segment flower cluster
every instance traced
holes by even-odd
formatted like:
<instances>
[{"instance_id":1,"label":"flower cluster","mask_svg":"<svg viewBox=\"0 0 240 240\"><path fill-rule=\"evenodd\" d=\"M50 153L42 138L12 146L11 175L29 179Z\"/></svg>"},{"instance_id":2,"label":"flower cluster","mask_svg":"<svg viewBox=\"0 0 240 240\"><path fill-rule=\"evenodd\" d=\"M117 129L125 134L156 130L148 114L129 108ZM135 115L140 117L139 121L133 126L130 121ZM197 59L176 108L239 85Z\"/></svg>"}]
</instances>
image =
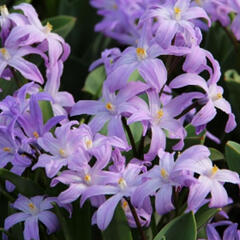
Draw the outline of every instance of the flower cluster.
<instances>
[{"instance_id":1,"label":"flower cluster","mask_svg":"<svg viewBox=\"0 0 240 240\"><path fill-rule=\"evenodd\" d=\"M188 189L187 205L184 211L196 211L207 202L211 208L220 208L229 204L229 198L223 183L240 184L238 173L225 169L221 169L211 161L209 148L202 145L196 145L186 148L187 126L193 126L197 135L206 131L211 136L207 129L219 109L227 115L228 119L225 125L225 132L231 132L237 125L229 103L223 96L223 89L219 84L221 74L219 64L210 52L200 47L202 39L202 30L211 26L211 21L219 20L224 25L231 24L227 14L233 10L237 15L232 24L232 30L238 39L240 6L238 1L210 0L195 1L185 0L158 1L152 0L92 0L91 5L99 9L98 13L104 17L102 21L96 25L96 30L129 45L124 51L116 48L104 50L100 59L92 64L91 70L101 64L105 66L106 78L102 87L102 96L97 100L80 100L75 104L71 94L59 91L63 65L70 52L70 47L60 36L52 32L52 24L42 25L35 10L30 4L24 3L14 7L18 13L9 13L5 5L0 7L1 13L0 22L1 26L0 73L1 78L19 80L19 76L31 81L19 88L12 96L8 96L0 102L0 168L6 168L18 175L22 175L28 169L34 172L40 168L44 168L46 175L50 180L50 187L61 184L66 188L53 197L34 196L29 199L21 195L12 206L23 212L14 214L6 219L4 227L7 232L17 222L25 221L24 239L39 239L38 220L46 226L49 234L57 230L58 221L55 215L48 210L52 208L51 202L55 201L60 206L72 203L79 198L81 208L88 199L96 210L91 221L104 231L112 220L116 207L120 201L130 227L149 226L154 208L159 215L163 215L177 208L175 195ZM45 78L35 64L24 58L33 54L40 56L46 69ZM137 142L131 131L131 125L140 124L141 139ZM46 103L53 111L53 115L46 120L43 112L42 103ZM81 123L69 117L92 115L89 122ZM208 235L216 234L213 223L208 225ZM6 180L6 189L10 192L14 190L14 185ZM226 235L234 228L236 233L238 227L230 224L226 231ZM132 74L137 74L137 80L132 80ZM104 126L108 130L106 135L103 130ZM181 72L176 74L176 69Z\"/></svg>"}]
</instances>

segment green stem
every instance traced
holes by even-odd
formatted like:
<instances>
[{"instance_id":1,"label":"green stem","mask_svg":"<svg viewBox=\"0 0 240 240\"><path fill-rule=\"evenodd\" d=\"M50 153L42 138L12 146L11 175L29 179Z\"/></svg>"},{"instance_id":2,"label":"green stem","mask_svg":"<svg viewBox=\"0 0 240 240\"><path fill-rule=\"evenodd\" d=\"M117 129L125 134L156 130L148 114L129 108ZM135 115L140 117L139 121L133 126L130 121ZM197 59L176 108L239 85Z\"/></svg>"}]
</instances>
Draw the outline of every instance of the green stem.
<instances>
[{"instance_id":1,"label":"green stem","mask_svg":"<svg viewBox=\"0 0 240 240\"><path fill-rule=\"evenodd\" d=\"M13 197L7 192L3 190L2 186L0 186L0 192L8 199L9 199L10 202L14 202L15 200L15 198Z\"/></svg>"},{"instance_id":2,"label":"green stem","mask_svg":"<svg viewBox=\"0 0 240 240\"><path fill-rule=\"evenodd\" d=\"M137 150L133 135L132 134L130 127L127 125L127 122L125 118L122 118L123 125L125 129L126 130L131 144L134 157L138 157Z\"/></svg>"},{"instance_id":3,"label":"green stem","mask_svg":"<svg viewBox=\"0 0 240 240\"><path fill-rule=\"evenodd\" d=\"M136 210L129 199L127 198L124 199L127 201L127 202L133 216L139 232L141 236L141 240L147 240L147 239L141 226L141 224L137 214Z\"/></svg>"},{"instance_id":4,"label":"green stem","mask_svg":"<svg viewBox=\"0 0 240 240\"><path fill-rule=\"evenodd\" d=\"M220 24L229 38L232 42L234 46L236 52L238 56L239 63L240 65L240 54L239 43L238 41L232 32L231 33L227 27L224 27Z\"/></svg>"}]
</instances>

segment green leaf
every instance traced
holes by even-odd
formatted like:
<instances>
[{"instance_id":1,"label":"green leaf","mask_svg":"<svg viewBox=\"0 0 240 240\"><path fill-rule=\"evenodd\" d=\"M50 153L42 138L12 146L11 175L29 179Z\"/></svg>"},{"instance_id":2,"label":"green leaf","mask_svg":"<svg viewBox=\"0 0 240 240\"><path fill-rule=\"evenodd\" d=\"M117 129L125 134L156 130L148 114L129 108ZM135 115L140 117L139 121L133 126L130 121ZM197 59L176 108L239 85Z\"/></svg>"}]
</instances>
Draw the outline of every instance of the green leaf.
<instances>
[{"instance_id":1,"label":"green leaf","mask_svg":"<svg viewBox=\"0 0 240 240\"><path fill-rule=\"evenodd\" d=\"M47 24L48 21L53 27L53 32L57 33L58 34L64 38L68 37L67 36L71 31L74 27L75 26L76 18L71 16L59 15L61 16L58 16L46 19L43 21L43 25Z\"/></svg>"},{"instance_id":2,"label":"green leaf","mask_svg":"<svg viewBox=\"0 0 240 240\"><path fill-rule=\"evenodd\" d=\"M240 120L240 104L239 106L240 99L240 76L237 72L236 70L227 70L229 71L225 72L224 78L226 87L229 93L229 94L228 98L231 104L236 117L236 121L239 122Z\"/></svg>"},{"instance_id":3,"label":"green leaf","mask_svg":"<svg viewBox=\"0 0 240 240\"><path fill-rule=\"evenodd\" d=\"M0 79L0 87L2 90L2 92L0 92L0 100L4 99L7 95L12 95L18 87L17 87L16 83L13 79L9 81L2 79Z\"/></svg>"},{"instance_id":4,"label":"green leaf","mask_svg":"<svg viewBox=\"0 0 240 240\"><path fill-rule=\"evenodd\" d=\"M53 110L50 102L48 101L39 101L39 105L41 109L43 117L43 119L44 123L45 123L54 116Z\"/></svg>"},{"instance_id":5,"label":"green leaf","mask_svg":"<svg viewBox=\"0 0 240 240\"><path fill-rule=\"evenodd\" d=\"M19 176L7 170L2 168L1 170L0 168L0 178L7 180L14 184L16 187L17 191L25 196L30 197L40 194L44 194L44 190L30 179L27 179L21 176Z\"/></svg>"},{"instance_id":6,"label":"green leaf","mask_svg":"<svg viewBox=\"0 0 240 240\"><path fill-rule=\"evenodd\" d=\"M190 212L186 214L178 217L174 219L162 228L162 229L157 235L154 239L155 240L163 240L165 235L166 240L174 240L178 239L191 240L196 240L197 234L196 221L193 212Z\"/></svg>"},{"instance_id":7,"label":"green leaf","mask_svg":"<svg viewBox=\"0 0 240 240\"><path fill-rule=\"evenodd\" d=\"M57 204L53 203L55 212L59 220L61 227L61 231L62 231L64 236L64 240L73 240L73 237L72 239L71 235L67 222L66 218L63 213L63 209L59 208Z\"/></svg>"},{"instance_id":8,"label":"green leaf","mask_svg":"<svg viewBox=\"0 0 240 240\"><path fill-rule=\"evenodd\" d=\"M114 216L110 224L106 230L102 233L103 239L104 240L131 240L133 239L131 233L131 231L129 227L124 213L120 205L119 204L117 208L116 208Z\"/></svg>"},{"instance_id":9,"label":"green leaf","mask_svg":"<svg viewBox=\"0 0 240 240\"><path fill-rule=\"evenodd\" d=\"M33 1L31 0L16 0L14 4L14 5L18 5L22 3L30 3Z\"/></svg>"},{"instance_id":10,"label":"green leaf","mask_svg":"<svg viewBox=\"0 0 240 240\"><path fill-rule=\"evenodd\" d=\"M214 148L209 148L210 152L211 152L210 159L213 161L223 160L224 159L224 155L218 150Z\"/></svg>"},{"instance_id":11,"label":"green leaf","mask_svg":"<svg viewBox=\"0 0 240 240\"><path fill-rule=\"evenodd\" d=\"M232 170L238 172L240 175L240 144L237 143L232 141L228 141L225 146L225 154L228 165L230 170Z\"/></svg>"},{"instance_id":12,"label":"green leaf","mask_svg":"<svg viewBox=\"0 0 240 240\"><path fill-rule=\"evenodd\" d=\"M186 126L187 136L185 140L185 145L184 147L185 149L191 146L198 144L204 144L205 139L206 135L206 131L205 130L203 131L198 135L196 135L195 131L195 127L190 124Z\"/></svg>"},{"instance_id":13,"label":"green leaf","mask_svg":"<svg viewBox=\"0 0 240 240\"><path fill-rule=\"evenodd\" d=\"M143 125L139 122L135 122L137 123L130 124L129 126L131 130L135 143L138 143L140 140L142 136L142 129L143 131L142 126Z\"/></svg>"},{"instance_id":14,"label":"green leaf","mask_svg":"<svg viewBox=\"0 0 240 240\"><path fill-rule=\"evenodd\" d=\"M203 225L207 223L209 219L215 215L216 213L220 211L220 209L213 208L209 208L208 205L209 204L206 204L200 208L195 215L195 217L197 225L197 229L201 228Z\"/></svg>"},{"instance_id":15,"label":"green leaf","mask_svg":"<svg viewBox=\"0 0 240 240\"><path fill-rule=\"evenodd\" d=\"M104 66L101 66L95 69L91 72L89 74L87 77L83 90L88 92L94 96L95 98L99 98L101 95L102 86L104 81L106 77Z\"/></svg>"}]
</instances>

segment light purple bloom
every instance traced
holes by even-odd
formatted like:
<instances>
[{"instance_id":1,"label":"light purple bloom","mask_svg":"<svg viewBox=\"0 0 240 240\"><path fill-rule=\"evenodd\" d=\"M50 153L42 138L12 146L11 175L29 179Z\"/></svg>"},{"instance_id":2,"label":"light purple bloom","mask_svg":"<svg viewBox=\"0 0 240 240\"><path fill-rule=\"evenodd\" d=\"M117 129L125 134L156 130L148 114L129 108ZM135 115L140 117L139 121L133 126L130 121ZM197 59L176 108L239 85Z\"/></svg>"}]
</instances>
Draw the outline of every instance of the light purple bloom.
<instances>
[{"instance_id":1,"label":"light purple bloom","mask_svg":"<svg viewBox=\"0 0 240 240\"><path fill-rule=\"evenodd\" d=\"M138 94L140 94L149 88L146 84L139 82L130 82L116 94L114 93L110 93L108 89L105 86L102 93L103 95L101 99L97 101L93 100L81 100L76 103L72 108L71 115L74 116L80 114L84 114L95 115L93 119L90 121L89 125L93 133L95 133L103 127L105 123L108 123L108 136L116 136L126 141L126 138L122 124L121 117L127 113L131 113L137 109L129 102L127 102Z\"/></svg>"},{"instance_id":2,"label":"light purple bloom","mask_svg":"<svg viewBox=\"0 0 240 240\"><path fill-rule=\"evenodd\" d=\"M167 153L160 149L159 152L159 165L155 165L152 169L142 175L143 183L137 188L132 196L131 200L132 200L133 204L139 208L143 205L145 199L150 195L155 195L155 207L157 212L162 215L174 209L172 201L172 196L173 186L178 187L185 185L190 185L190 183L194 182L194 178L190 175L183 172L177 171L176 173L175 169L174 154Z\"/></svg>"},{"instance_id":3,"label":"light purple bloom","mask_svg":"<svg viewBox=\"0 0 240 240\"><path fill-rule=\"evenodd\" d=\"M6 42L7 43L12 46L16 45L16 42L25 37L28 37L23 41L21 41L21 45L30 45L36 43L43 43L39 47L44 51L48 50L50 66L54 66L56 62L60 60L65 61L68 56L70 52L70 48L68 44L63 40L63 38L56 34L51 32L52 30L52 25L48 22L46 26L42 26L42 25L35 10L31 4L23 3L13 8L18 10L22 10L27 19L29 23L23 26L18 26L13 29L10 34Z\"/></svg>"},{"instance_id":4,"label":"light purple bloom","mask_svg":"<svg viewBox=\"0 0 240 240\"><path fill-rule=\"evenodd\" d=\"M153 160L157 153L160 148L165 149L166 143L166 136L163 130L164 129L172 133L172 138L180 139L181 143L178 147L182 148L183 144L183 140L185 136L185 131L180 120L175 119L176 116L180 114L183 110L191 104L193 98L197 97L197 95L190 93L186 93L174 98L165 105L162 105L158 93L152 90L148 91L149 107L143 100L139 99L135 103L138 108L138 110L133 113L128 120L128 124L138 121L142 121L144 128L144 135L149 126L151 129L152 135L150 148L148 153L144 157L144 159L149 160Z\"/></svg>"},{"instance_id":5,"label":"light purple bloom","mask_svg":"<svg viewBox=\"0 0 240 240\"><path fill-rule=\"evenodd\" d=\"M164 48L166 48L171 45L171 43L177 33L181 32L185 32L190 36L195 37L194 23L193 25L192 20L202 18L207 20L210 27L211 22L203 8L197 7L190 7L190 0L169 0L162 4L155 4L151 7L146 12L143 16L140 21L141 22L145 21L150 18L156 18L159 20L156 22L157 26L156 38L159 44ZM190 42L190 37L186 43Z\"/></svg>"},{"instance_id":6,"label":"light purple bloom","mask_svg":"<svg viewBox=\"0 0 240 240\"><path fill-rule=\"evenodd\" d=\"M3 73L3 72L8 66L13 68L20 72L26 79L34 81L39 83L42 84L44 83L44 80L41 74L36 65L24 59L23 57L30 54L37 54L41 56L46 60L46 56L39 50L31 47L26 46L18 48L15 46L8 46L6 42L5 47L0 49L0 77Z\"/></svg>"},{"instance_id":7,"label":"light purple bloom","mask_svg":"<svg viewBox=\"0 0 240 240\"><path fill-rule=\"evenodd\" d=\"M63 115L67 116L71 108L74 104L75 103L72 95L69 93L65 91L59 91L60 85L60 81L63 71L63 62L60 60L50 67L47 68L47 80L44 89L44 91L48 93L52 98L51 104L53 109L54 115L55 116Z\"/></svg>"},{"instance_id":8,"label":"light purple bloom","mask_svg":"<svg viewBox=\"0 0 240 240\"><path fill-rule=\"evenodd\" d=\"M217 108L228 114L228 120L225 128L225 132L229 132L233 130L236 126L235 117L232 112L230 104L223 97L223 88L215 84L217 83L211 83L211 81L207 83L203 78L196 74L188 73L179 76L172 80L169 86L172 88L179 88L191 85L195 85L201 87L206 93L204 97L199 98L198 103L203 106L195 115L192 120L191 124L197 127L204 125L211 121L215 116L217 112L215 108Z\"/></svg>"},{"instance_id":9,"label":"light purple bloom","mask_svg":"<svg viewBox=\"0 0 240 240\"><path fill-rule=\"evenodd\" d=\"M39 137L37 141L41 148L51 155L45 153L40 155L38 162L34 165L32 169L34 170L39 167L44 167L46 171L47 176L50 178L54 177L58 173L62 167L67 165L73 159L79 155L80 141L78 131L79 130L70 128L75 124L79 123L76 121L72 121L60 127L56 128L55 133L55 138L52 133L48 132L43 135L43 137Z\"/></svg>"},{"instance_id":10,"label":"light purple bloom","mask_svg":"<svg viewBox=\"0 0 240 240\"><path fill-rule=\"evenodd\" d=\"M178 161L176 165L175 170L182 170L194 172L199 174L198 182L190 186L190 191L188 199L188 209L193 210L199 207L208 194L211 193L210 207L222 207L228 204L228 196L223 184L227 182L238 184L240 183L239 175L235 172L229 170L223 169L219 169L215 164L214 167L212 162L209 158L210 154L209 150L205 146L197 145L186 150L179 156Z\"/></svg>"},{"instance_id":11,"label":"light purple bloom","mask_svg":"<svg viewBox=\"0 0 240 240\"><path fill-rule=\"evenodd\" d=\"M141 178L140 180L139 174L142 168L141 166L135 164L129 163L122 173L116 173L118 172L112 174L112 182L104 186L94 186L89 188L82 196L81 203L83 203L90 197L101 195L106 195L104 194L110 195L115 194L107 200L98 208L97 212L96 221L98 226L101 230L105 230L111 221L116 207L120 200L124 197L130 197L133 193L137 186L141 183Z\"/></svg>"},{"instance_id":12,"label":"light purple bloom","mask_svg":"<svg viewBox=\"0 0 240 240\"><path fill-rule=\"evenodd\" d=\"M29 199L21 195L20 195L16 201L14 202L13 207L21 211L10 216L5 219L4 228L5 230L9 230L13 226L18 223L24 221L24 230L23 234L25 240L40 240L39 232L38 221L42 222L46 226L48 235L56 231L58 227L58 220L55 214L48 210L54 207L50 204L53 200L50 198L45 198L42 196L36 196Z\"/></svg>"},{"instance_id":13,"label":"light purple bloom","mask_svg":"<svg viewBox=\"0 0 240 240\"><path fill-rule=\"evenodd\" d=\"M240 238L240 231L236 228L238 228L238 224L237 223L233 223L230 221L219 221L221 222L212 223L207 225L206 230L207 235L208 239L215 240L239 240ZM223 238L221 238L219 234L215 228L219 226L224 226L222 225L226 225L228 226L225 230L223 234Z\"/></svg>"}]
</instances>

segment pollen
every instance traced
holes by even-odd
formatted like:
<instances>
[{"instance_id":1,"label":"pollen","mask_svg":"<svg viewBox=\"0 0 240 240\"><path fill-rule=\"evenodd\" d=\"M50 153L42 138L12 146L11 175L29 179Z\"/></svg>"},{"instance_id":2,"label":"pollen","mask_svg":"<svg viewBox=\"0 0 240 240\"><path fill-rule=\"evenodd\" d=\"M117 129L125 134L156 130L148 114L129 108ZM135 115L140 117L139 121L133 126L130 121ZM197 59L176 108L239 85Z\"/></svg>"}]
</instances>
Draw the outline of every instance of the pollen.
<instances>
[{"instance_id":1,"label":"pollen","mask_svg":"<svg viewBox=\"0 0 240 240\"><path fill-rule=\"evenodd\" d=\"M7 152L11 152L11 148L7 147L5 147L4 146L3 151Z\"/></svg>"},{"instance_id":2,"label":"pollen","mask_svg":"<svg viewBox=\"0 0 240 240\"><path fill-rule=\"evenodd\" d=\"M202 5L202 0L195 0L195 1L198 5Z\"/></svg>"},{"instance_id":3,"label":"pollen","mask_svg":"<svg viewBox=\"0 0 240 240\"><path fill-rule=\"evenodd\" d=\"M86 146L88 149L92 147L92 141L90 140L86 140L85 142Z\"/></svg>"},{"instance_id":4,"label":"pollen","mask_svg":"<svg viewBox=\"0 0 240 240\"><path fill-rule=\"evenodd\" d=\"M38 132L34 131L33 134L33 135L37 140L39 137L39 136Z\"/></svg>"},{"instance_id":5,"label":"pollen","mask_svg":"<svg viewBox=\"0 0 240 240\"><path fill-rule=\"evenodd\" d=\"M112 103L108 102L105 106L108 111L113 111L114 109L114 107Z\"/></svg>"},{"instance_id":6,"label":"pollen","mask_svg":"<svg viewBox=\"0 0 240 240\"><path fill-rule=\"evenodd\" d=\"M164 178L166 178L168 175L167 171L163 168L161 170L161 176Z\"/></svg>"},{"instance_id":7,"label":"pollen","mask_svg":"<svg viewBox=\"0 0 240 240\"><path fill-rule=\"evenodd\" d=\"M127 185L125 180L123 180L125 179L121 177L118 182L119 185L121 189L124 189L126 186Z\"/></svg>"},{"instance_id":8,"label":"pollen","mask_svg":"<svg viewBox=\"0 0 240 240\"><path fill-rule=\"evenodd\" d=\"M29 203L28 205L31 210L34 210L36 208L34 204L33 203Z\"/></svg>"},{"instance_id":9,"label":"pollen","mask_svg":"<svg viewBox=\"0 0 240 240\"><path fill-rule=\"evenodd\" d=\"M160 109L157 113L157 118L160 119L163 117L164 113L162 109Z\"/></svg>"},{"instance_id":10,"label":"pollen","mask_svg":"<svg viewBox=\"0 0 240 240\"><path fill-rule=\"evenodd\" d=\"M8 14L9 16L9 13L6 5L2 5L1 7L0 5L0 12L3 17L7 17Z\"/></svg>"},{"instance_id":11,"label":"pollen","mask_svg":"<svg viewBox=\"0 0 240 240\"><path fill-rule=\"evenodd\" d=\"M124 200L122 204L123 209L126 209L128 206L128 204L126 200Z\"/></svg>"},{"instance_id":12,"label":"pollen","mask_svg":"<svg viewBox=\"0 0 240 240\"><path fill-rule=\"evenodd\" d=\"M222 94L223 93L217 93L217 99L221 99L223 97Z\"/></svg>"},{"instance_id":13,"label":"pollen","mask_svg":"<svg viewBox=\"0 0 240 240\"><path fill-rule=\"evenodd\" d=\"M218 170L219 170L217 166L215 165L214 165L211 170L212 176L215 175Z\"/></svg>"},{"instance_id":14,"label":"pollen","mask_svg":"<svg viewBox=\"0 0 240 240\"><path fill-rule=\"evenodd\" d=\"M63 149L59 149L59 153L61 157L66 157L65 151Z\"/></svg>"},{"instance_id":15,"label":"pollen","mask_svg":"<svg viewBox=\"0 0 240 240\"><path fill-rule=\"evenodd\" d=\"M85 182L90 183L91 181L91 176L88 174L86 174L84 178Z\"/></svg>"},{"instance_id":16,"label":"pollen","mask_svg":"<svg viewBox=\"0 0 240 240\"><path fill-rule=\"evenodd\" d=\"M9 60L11 56L10 55L7 49L5 48L0 48L0 51L2 55L5 60Z\"/></svg>"},{"instance_id":17,"label":"pollen","mask_svg":"<svg viewBox=\"0 0 240 240\"><path fill-rule=\"evenodd\" d=\"M53 29L53 27L48 21L43 30L43 32L47 34L50 33Z\"/></svg>"},{"instance_id":18,"label":"pollen","mask_svg":"<svg viewBox=\"0 0 240 240\"><path fill-rule=\"evenodd\" d=\"M113 9L117 10L118 8L117 4L116 3L113 5Z\"/></svg>"},{"instance_id":19,"label":"pollen","mask_svg":"<svg viewBox=\"0 0 240 240\"><path fill-rule=\"evenodd\" d=\"M175 14L180 14L181 13L181 9L177 7L175 7L174 10Z\"/></svg>"},{"instance_id":20,"label":"pollen","mask_svg":"<svg viewBox=\"0 0 240 240\"><path fill-rule=\"evenodd\" d=\"M147 53L146 55L146 50L143 48L138 48L136 49L137 57L141 60L142 60L146 57Z\"/></svg>"},{"instance_id":21,"label":"pollen","mask_svg":"<svg viewBox=\"0 0 240 240\"><path fill-rule=\"evenodd\" d=\"M180 20L181 16L181 9L177 7L175 7L174 10L175 15L176 19L176 20Z\"/></svg>"}]
</instances>

